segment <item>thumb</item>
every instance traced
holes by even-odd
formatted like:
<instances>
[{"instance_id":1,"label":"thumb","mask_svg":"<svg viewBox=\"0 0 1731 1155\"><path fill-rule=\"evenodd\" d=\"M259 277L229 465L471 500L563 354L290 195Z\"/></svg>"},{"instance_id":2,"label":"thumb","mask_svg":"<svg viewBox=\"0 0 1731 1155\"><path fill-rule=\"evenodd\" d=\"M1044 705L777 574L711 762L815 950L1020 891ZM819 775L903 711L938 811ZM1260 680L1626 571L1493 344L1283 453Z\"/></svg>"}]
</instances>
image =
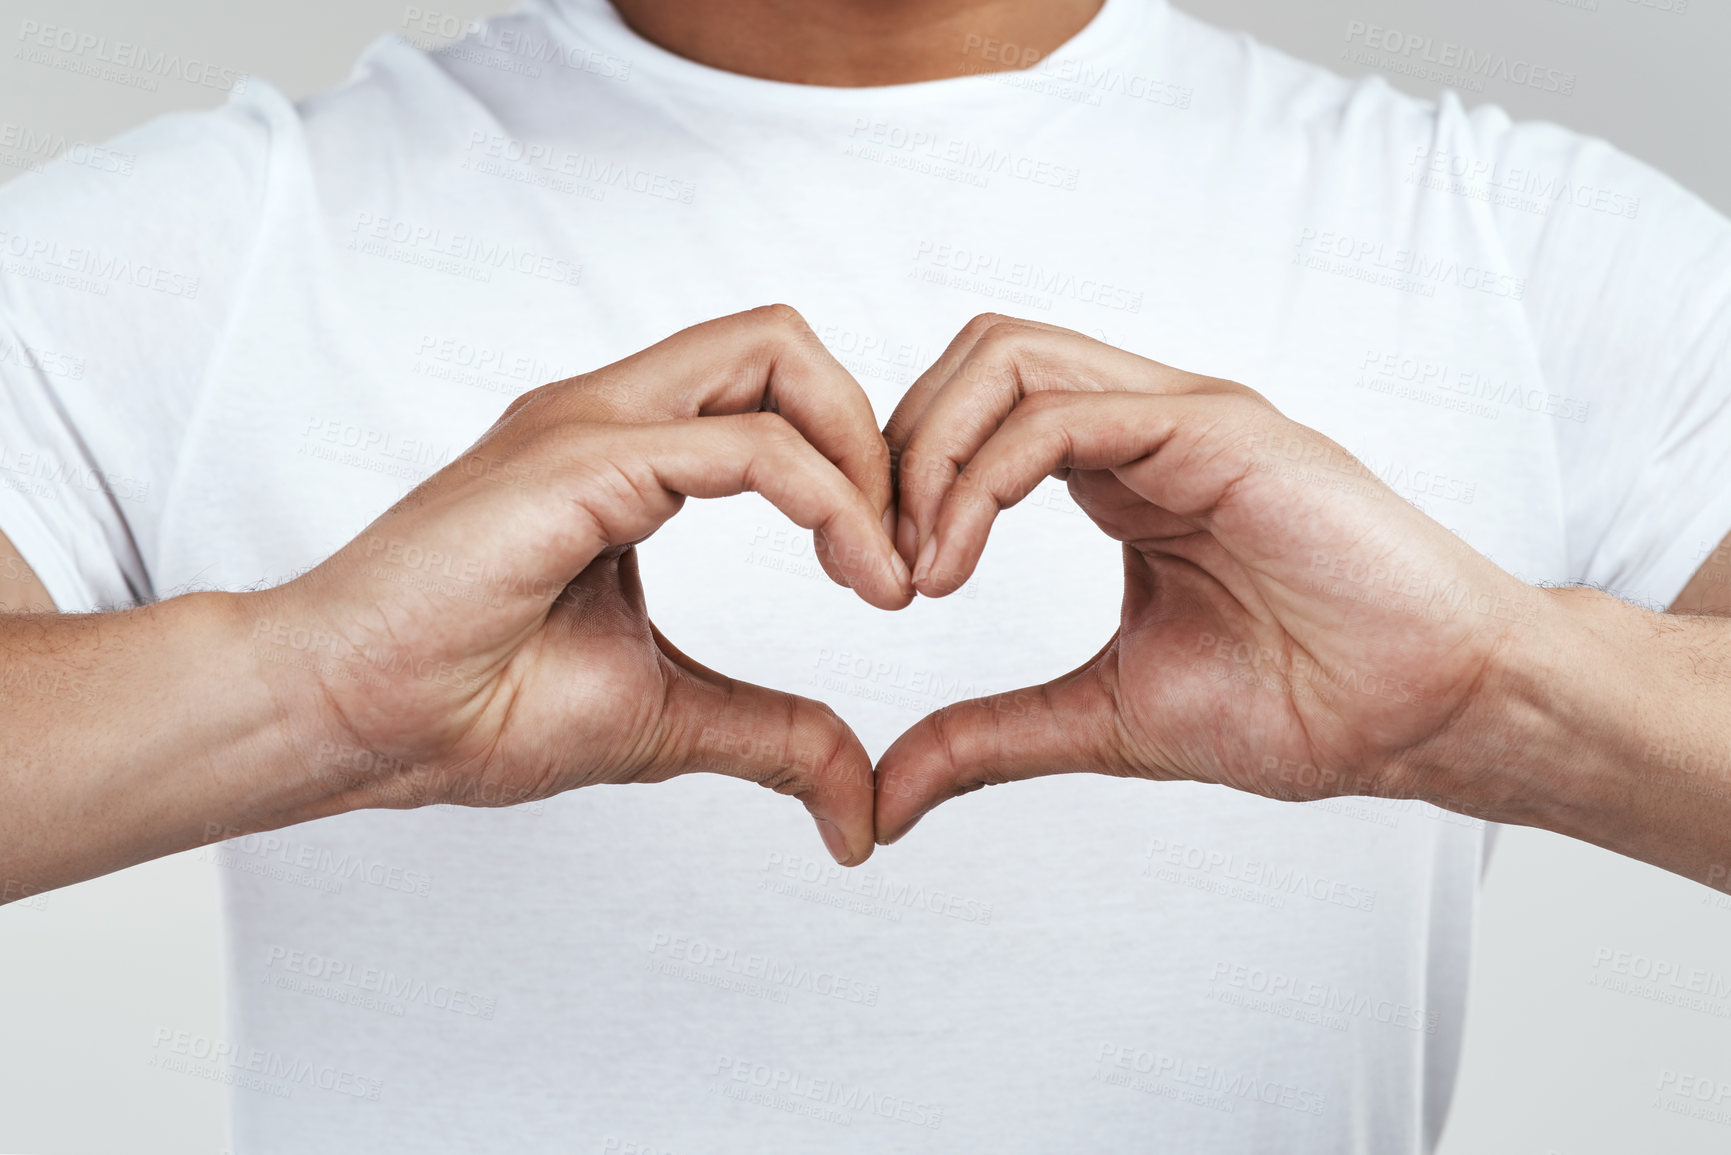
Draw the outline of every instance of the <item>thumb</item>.
<instances>
[{"instance_id":1,"label":"thumb","mask_svg":"<svg viewBox=\"0 0 1731 1155\"><path fill-rule=\"evenodd\" d=\"M927 716L897 739L877 764L876 837L881 845L893 844L931 810L944 801L986 786L1067 772L1129 773L1122 751L1116 699L1098 669L1115 642L1080 670L1043 685L957 703Z\"/></svg>"},{"instance_id":2,"label":"thumb","mask_svg":"<svg viewBox=\"0 0 1731 1155\"><path fill-rule=\"evenodd\" d=\"M709 772L745 779L799 799L811 814L830 854L844 867L862 864L874 850L872 763L857 735L828 707L819 702L726 677L695 663L656 635L676 669L670 676L662 719L666 741L663 758L673 774Z\"/></svg>"}]
</instances>

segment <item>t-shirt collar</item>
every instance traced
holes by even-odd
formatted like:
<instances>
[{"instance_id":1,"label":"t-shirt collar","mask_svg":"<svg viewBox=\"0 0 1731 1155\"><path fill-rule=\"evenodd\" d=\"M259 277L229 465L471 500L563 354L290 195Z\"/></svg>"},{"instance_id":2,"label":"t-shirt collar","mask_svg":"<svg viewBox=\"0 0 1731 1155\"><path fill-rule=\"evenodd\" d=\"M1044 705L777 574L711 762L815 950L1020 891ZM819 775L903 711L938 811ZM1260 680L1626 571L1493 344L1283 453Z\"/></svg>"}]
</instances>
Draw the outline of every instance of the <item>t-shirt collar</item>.
<instances>
[{"instance_id":1,"label":"t-shirt collar","mask_svg":"<svg viewBox=\"0 0 1731 1155\"><path fill-rule=\"evenodd\" d=\"M709 99L759 107L773 105L882 107L1002 101L1002 70L958 77L885 86L839 87L798 84L746 76L688 60L647 40L628 25L608 0L530 0L529 8L542 10L552 33L630 62L632 76L654 77L657 81L700 92ZM1103 67L1139 46L1143 38L1139 34L1152 11L1163 7L1166 0L1107 0L1093 19L1066 42L1027 70L1031 73L1073 69L1083 61ZM1013 48L984 43L967 47L979 50L982 62L990 56L1002 60Z\"/></svg>"}]
</instances>

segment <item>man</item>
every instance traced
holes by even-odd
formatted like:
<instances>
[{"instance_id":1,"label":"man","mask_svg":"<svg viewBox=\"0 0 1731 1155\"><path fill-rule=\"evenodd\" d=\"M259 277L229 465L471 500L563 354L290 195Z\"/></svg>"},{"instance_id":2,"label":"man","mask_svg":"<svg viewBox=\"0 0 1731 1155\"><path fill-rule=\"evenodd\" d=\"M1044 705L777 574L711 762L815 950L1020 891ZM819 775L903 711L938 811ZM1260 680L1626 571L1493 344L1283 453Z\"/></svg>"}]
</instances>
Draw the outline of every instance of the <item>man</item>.
<instances>
[{"instance_id":1,"label":"man","mask_svg":"<svg viewBox=\"0 0 1731 1155\"><path fill-rule=\"evenodd\" d=\"M1451 1089L1485 826L1451 811L1545 823L1707 879L1725 798L1657 759L1631 792L1603 688L1571 695L1584 668L1656 619L1596 594L1548 594L1527 583L1592 582L1649 605L1670 605L1729 527L1731 229L1691 196L1599 143L1335 78L1205 28L1158 3L809 4L533 3L440 55L382 44L343 90L294 108L262 88L217 113L158 121L124 145L140 159L128 186L45 173L4 193L6 338L33 355L4 367L10 477L0 508L24 595L67 612L155 602L137 613L7 623L22 680L7 761L12 856L34 886L56 885L204 841L224 840L237 1070L277 1075L233 1099L240 1151L524 1149L1422 1151L1435 1144ZM836 861L820 858L788 808L695 769L724 771L799 795ZM905 845L849 872L951 792L1073 768L933 812ZM1479 194L1518 169L1561 191L1525 205ZM1639 668L1699 715L1661 652ZM84 356L82 380L57 379L49 352ZM1684 655L1718 639L1679 621Z\"/></svg>"}]
</instances>

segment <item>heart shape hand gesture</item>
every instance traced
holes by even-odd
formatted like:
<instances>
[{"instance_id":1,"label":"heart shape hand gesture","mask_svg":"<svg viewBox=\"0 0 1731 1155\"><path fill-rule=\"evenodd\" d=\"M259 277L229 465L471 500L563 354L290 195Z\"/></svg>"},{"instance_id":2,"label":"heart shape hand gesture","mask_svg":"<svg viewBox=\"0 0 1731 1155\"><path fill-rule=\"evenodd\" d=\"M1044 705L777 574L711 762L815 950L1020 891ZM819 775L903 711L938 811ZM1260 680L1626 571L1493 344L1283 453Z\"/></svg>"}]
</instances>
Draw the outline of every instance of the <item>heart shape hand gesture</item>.
<instances>
[{"instance_id":1,"label":"heart shape hand gesture","mask_svg":"<svg viewBox=\"0 0 1731 1155\"><path fill-rule=\"evenodd\" d=\"M1292 800L1348 793L1446 797L1441 749L1457 732L1494 735L1473 705L1506 633L1539 606L1532 592L1388 490L1335 443L1285 418L1248 387L1185 373L1055 327L991 316L972 321L905 398L880 436L863 392L791 309L772 307L696 326L603 370L526 393L464 457L423 483L323 566L265 595L270 632L312 638L324 661L270 669L284 711L317 718L301 760L310 775L337 780L327 810L433 804L509 805L596 783L659 781L696 770L734 774L802 799L839 862L857 865L943 800L988 784L1066 771L1211 782ZM821 703L736 681L689 660L657 631L647 616L633 548L693 498L757 491L815 536L826 572L883 610L959 589L977 564L995 518L1052 473L1065 478L1079 506L1124 548L1126 584L1119 631L1087 665L1043 686L950 706L916 724L873 767L854 733ZM325 751L365 750L365 769Z\"/></svg>"}]
</instances>

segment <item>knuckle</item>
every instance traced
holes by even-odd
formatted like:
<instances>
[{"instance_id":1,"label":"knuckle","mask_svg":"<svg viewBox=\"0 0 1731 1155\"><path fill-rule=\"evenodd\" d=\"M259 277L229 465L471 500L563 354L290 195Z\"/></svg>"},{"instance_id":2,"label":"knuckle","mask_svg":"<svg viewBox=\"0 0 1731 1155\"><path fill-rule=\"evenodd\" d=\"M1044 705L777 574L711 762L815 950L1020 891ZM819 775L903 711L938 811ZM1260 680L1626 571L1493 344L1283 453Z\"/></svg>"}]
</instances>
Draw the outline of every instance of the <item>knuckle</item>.
<instances>
[{"instance_id":1,"label":"knuckle","mask_svg":"<svg viewBox=\"0 0 1731 1155\"><path fill-rule=\"evenodd\" d=\"M983 331L976 343L963 375L972 385L989 384L1001 376L1006 366L1015 365L1023 354L1026 338L1033 330L1025 324L1010 318L1000 318Z\"/></svg>"},{"instance_id":2,"label":"knuckle","mask_svg":"<svg viewBox=\"0 0 1731 1155\"><path fill-rule=\"evenodd\" d=\"M1007 316L994 314L992 322L982 334L982 340L998 344L1013 342L1038 331L1036 327L1021 319Z\"/></svg>"},{"instance_id":3,"label":"knuckle","mask_svg":"<svg viewBox=\"0 0 1731 1155\"><path fill-rule=\"evenodd\" d=\"M798 768L790 766L774 768L759 779L759 784L765 788L779 794L799 798L810 792L812 788Z\"/></svg>"},{"instance_id":4,"label":"knuckle","mask_svg":"<svg viewBox=\"0 0 1731 1155\"><path fill-rule=\"evenodd\" d=\"M790 357L809 362L821 362L830 356L828 349L800 312L791 306L780 303L758 307L749 313L755 325L757 356L769 358Z\"/></svg>"},{"instance_id":5,"label":"knuckle","mask_svg":"<svg viewBox=\"0 0 1731 1155\"><path fill-rule=\"evenodd\" d=\"M961 473L947 498L959 509L972 509L995 510L1001 509L1009 502L1005 495L1013 489L1014 476L1000 467L983 469L970 469Z\"/></svg>"},{"instance_id":6,"label":"knuckle","mask_svg":"<svg viewBox=\"0 0 1731 1155\"><path fill-rule=\"evenodd\" d=\"M538 408L547 403L549 397L556 393L564 383L560 382L532 388L519 395L508 404L503 412L501 420L510 420L531 409Z\"/></svg>"},{"instance_id":7,"label":"knuckle","mask_svg":"<svg viewBox=\"0 0 1731 1155\"><path fill-rule=\"evenodd\" d=\"M793 426L781 415L767 410L740 415L738 420L755 439L777 447L785 447L801 439Z\"/></svg>"},{"instance_id":8,"label":"knuckle","mask_svg":"<svg viewBox=\"0 0 1731 1155\"><path fill-rule=\"evenodd\" d=\"M984 330L975 347L976 357L989 365L1013 355L1016 338L1016 331L1009 321L1001 321Z\"/></svg>"},{"instance_id":9,"label":"knuckle","mask_svg":"<svg viewBox=\"0 0 1731 1155\"><path fill-rule=\"evenodd\" d=\"M1279 413L1278 408L1262 393L1248 386L1228 380L1218 380L1222 392L1243 408L1246 414L1259 413Z\"/></svg>"},{"instance_id":10,"label":"knuckle","mask_svg":"<svg viewBox=\"0 0 1731 1155\"><path fill-rule=\"evenodd\" d=\"M793 425L783 417L773 412L758 412L739 416L739 420L754 451L783 459L804 456L807 446L805 439Z\"/></svg>"},{"instance_id":11,"label":"knuckle","mask_svg":"<svg viewBox=\"0 0 1731 1155\"><path fill-rule=\"evenodd\" d=\"M780 338L801 341L811 336L812 331L801 313L793 307L784 303L775 303L752 309L751 314L756 321Z\"/></svg>"},{"instance_id":12,"label":"knuckle","mask_svg":"<svg viewBox=\"0 0 1731 1155\"><path fill-rule=\"evenodd\" d=\"M865 447L866 463L873 468L874 472L887 472L897 467L897 456L882 437L867 437Z\"/></svg>"},{"instance_id":13,"label":"knuckle","mask_svg":"<svg viewBox=\"0 0 1731 1155\"><path fill-rule=\"evenodd\" d=\"M899 468L899 481L900 491L904 498L920 498L930 495L938 495L957 480L958 470L954 462L943 454L926 451L924 447L910 447L901 454Z\"/></svg>"},{"instance_id":14,"label":"knuckle","mask_svg":"<svg viewBox=\"0 0 1731 1155\"><path fill-rule=\"evenodd\" d=\"M981 789L986 783L979 780L975 768L968 766L964 759L966 739L958 726L958 716L952 708L946 708L931 717L931 738L940 755L943 772L935 777L933 793L938 793L945 798L953 798Z\"/></svg>"},{"instance_id":15,"label":"knuckle","mask_svg":"<svg viewBox=\"0 0 1731 1155\"><path fill-rule=\"evenodd\" d=\"M1011 320L1008 316L993 312L986 312L975 316L964 326L964 332L977 339L996 325Z\"/></svg>"}]
</instances>

